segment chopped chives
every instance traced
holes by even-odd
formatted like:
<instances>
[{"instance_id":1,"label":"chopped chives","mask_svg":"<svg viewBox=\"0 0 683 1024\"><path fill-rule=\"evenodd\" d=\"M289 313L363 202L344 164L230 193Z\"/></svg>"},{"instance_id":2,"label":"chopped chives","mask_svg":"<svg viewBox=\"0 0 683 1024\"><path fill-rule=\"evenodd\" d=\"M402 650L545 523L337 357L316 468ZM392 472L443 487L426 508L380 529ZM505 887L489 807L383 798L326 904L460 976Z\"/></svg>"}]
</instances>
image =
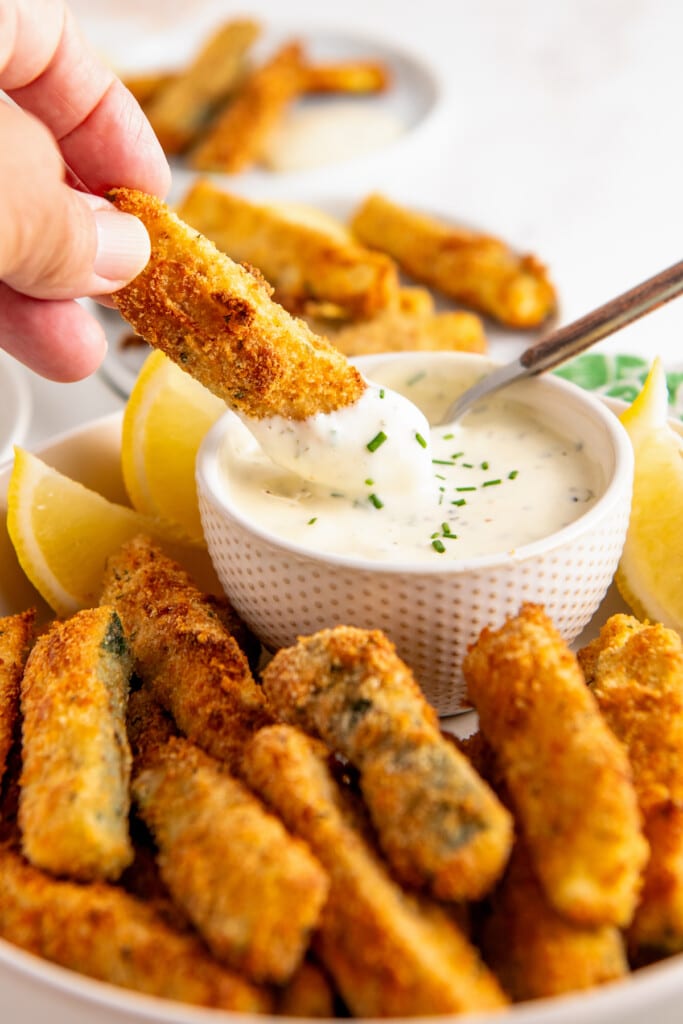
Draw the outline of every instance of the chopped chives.
<instances>
[{"instance_id":1,"label":"chopped chives","mask_svg":"<svg viewBox=\"0 0 683 1024\"><path fill-rule=\"evenodd\" d=\"M461 463L461 467L462 466L465 468L474 468L474 465L470 463Z\"/></svg>"},{"instance_id":2,"label":"chopped chives","mask_svg":"<svg viewBox=\"0 0 683 1024\"><path fill-rule=\"evenodd\" d=\"M427 448L427 442L421 433L416 432L415 437L419 445L423 448Z\"/></svg>"},{"instance_id":3,"label":"chopped chives","mask_svg":"<svg viewBox=\"0 0 683 1024\"><path fill-rule=\"evenodd\" d=\"M459 487L456 487L455 490L457 492L461 492L474 491L477 489L476 486L463 486Z\"/></svg>"},{"instance_id":4,"label":"chopped chives","mask_svg":"<svg viewBox=\"0 0 683 1024\"><path fill-rule=\"evenodd\" d=\"M455 506L462 506L466 504L466 499L462 498L451 501L451 504Z\"/></svg>"},{"instance_id":5,"label":"chopped chives","mask_svg":"<svg viewBox=\"0 0 683 1024\"><path fill-rule=\"evenodd\" d=\"M380 399L384 399L385 397L385 389L383 388L381 388L379 392L379 395Z\"/></svg>"},{"instance_id":6,"label":"chopped chives","mask_svg":"<svg viewBox=\"0 0 683 1024\"><path fill-rule=\"evenodd\" d=\"M489 480L482 483L482 487L485 487L502 484L502 480L499 478L495 479Z\"/></svg>"},{"instance_id":7,"label":"chopped chives","mask_svg":"<svg viewBox=\"0 0 683 1024\"><path fill-rule=\"evenodd\" d=\"M518 470L512 470L508 475L508 479L513 480L518 476Z\"/></svg>"},{"instance_id":8,"label":"chopped chives","mask_svg":"<svg viewBox=\"0 0 683 1024\"><path fill-rule=\"evenodd\" d=\"M455 453L451 456L454 459L460 458L464 455L464 451L460 451Z\"/></svg>"},{"instance_id":9,"label":"chopped chives","mask_svg":"<svg viewBox=\"0 0 683 1024\"><path fill-rule=\"evenodd\" d=\"M432 464L439 465L454 465L454 462L448 460L432 459Z\"/></svg>"},{"instance_id":10,"label":"chopped chives","mask_svg":"<svg viewBox=\"0 0 683 1024\"><path fill-rule=\"evenodd\" d=\"M481 469L484 470L488 470L489 468L489 462L484 460L481 464Z\"/></svg>"},{"instance_id":11,"label":"chopped chives","mask_svg":"<svg viewBox=\"0 0 683 1024\"><path fill-rule=\"evenodd\" d=\"M447 479L446 478L443 474L434 474L436 479L443 480Z\"/></svg>"},{"instance_id":12,"label":"chopped chives","mask_svg":"<svg viewBox=\"0 0 683 1024\"><path fill-rule=\"evenodd\" d=\"M375 508L380 509L384 507L384 503L381 500L377 495L373 493L373 494L369 495L369 500Z\"/></svg>"},{"instance_id":13,"label":"chopped chives","mask_svg":"<svg viewBox=\"0 0 683 1024\"><path fill-rule=\"evenodd\" d=\"M425 377L425 371L420 371L412 377L407 380L406 383L409 386L413 386Z\"/></svg>"},{"instance_id":14,"label":"chopped chives","mask_svg":"<svg viewBox=\"0 0 683 1024\"><path fill-rule=\"evenodd\" d=\"M364 482L366 485L371 486L374 484L374 480L371 478L366 478Z\"/></svg>"},{"instance_id":15,"label":"chopped chives","mask_svg":"<svg viewBox=\"0 0 683 1024\"><path fill-rule=\"evenodd\" d=\"M387 435L383 431L379 431L372 440L367 443L366 447L369 451L374 453L387 439Z\"/></svg>"},{"instance_id":16,"label":"chopped chives","mask_svg":"<svg viewBox=\"0 0 683 1024\"><path fill-rule=\"evenodd\" d=\"M455 435L452 433L447 433L449 434L444 434L443 437L444 440L448 440L452 439Z\"/></svg>"},{"instance_id":17,"label":"chopped chives","mask_svg":"<svg viewBox=\"0 0 683 1024\"><path fill-rule=\"evenodd\" d=\"M436 551L443 554L446 550L445 546L441 540L437 538L437 539L432 540L432 546Z\"/></svg>"},{"instance_id":18,"label":"chopped chives","mask_svg":"<svg viewBox=\"0 0 683 1024\"><path fill-rule=\"evenodd\" d=\"M317 521L317 517L312 517L312 518L308 520L307 525L312 525Z\"/></svg>"},{"instance_id":19,"label":"chopped chives","mask_svg":"<svg viewBox=\"0 0 683 1024\"><path fill-rule=\"evenodd\" d=\"M447 522L443 522L441 526L442 532L445 536L451 533L450 524Z\"/></svg>"}]
</instances>

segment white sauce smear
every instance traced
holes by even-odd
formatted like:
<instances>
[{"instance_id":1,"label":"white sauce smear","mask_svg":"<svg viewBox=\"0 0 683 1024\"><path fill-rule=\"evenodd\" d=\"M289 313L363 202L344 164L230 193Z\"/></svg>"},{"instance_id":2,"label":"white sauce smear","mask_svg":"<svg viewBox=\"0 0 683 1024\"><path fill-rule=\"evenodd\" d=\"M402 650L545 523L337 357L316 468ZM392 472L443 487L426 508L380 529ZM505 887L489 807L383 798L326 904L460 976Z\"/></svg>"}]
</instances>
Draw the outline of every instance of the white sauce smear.
<instances>
[{"instance_id":1,"label":"white sauce smear","mask_svg":"<svg viewBox=\"0 0 683 1024\"><path fill-rule=\"evenodd\" d=\"M300 423L278 419L235 424L221 454L223 474L232 502L251 523L310 550L386 562L429 563L509 552L557 531L585 513L594 503L602 485L600 470L581 444L553 428L530 408L501 393L479 404L455 426L430 428L421 410L435 421L454 397L452 385L437 372L415 372L414 366L402 380L392 380L393 387L411 400L384 388L369 386L361 401L336 413Z\"/></svg>"}]
</instances>

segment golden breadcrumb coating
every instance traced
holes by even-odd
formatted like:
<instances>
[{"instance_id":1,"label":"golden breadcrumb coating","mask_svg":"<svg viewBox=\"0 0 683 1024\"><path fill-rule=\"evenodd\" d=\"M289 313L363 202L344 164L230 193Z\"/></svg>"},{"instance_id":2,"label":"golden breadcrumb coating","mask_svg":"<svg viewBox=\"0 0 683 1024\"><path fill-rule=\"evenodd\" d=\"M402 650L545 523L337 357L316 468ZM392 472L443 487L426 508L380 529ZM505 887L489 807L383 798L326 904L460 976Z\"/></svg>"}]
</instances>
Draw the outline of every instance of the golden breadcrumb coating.
<instances>
[{"instance_id":1,"label":"golden breadcrumb coating","mask_svg":"<svg viewBox=\"0 0 683 1024\"><path fill-rule=\"evenodd\" d=\"M249 782L279 813L288 827L308 842L330 876L330 891L317 933L315 949L354 1016L402 1016L453 1013L500 1008L507 1003L498 984L447 910L433 902L402 890L357 826L357 809L348 807L328 768L329 752L323 745L288 725L266 727L255 735L244 758Z\"/></svg>"},{"instance_id":2,"label":"golden breadcrumb coating","mask_svg":"<svg viewBox=\"0 0 683 1024\"><path fill-rule=\"evenodd\" d=\"M304 52L301 45L296 41L283 44L266 63L256 68L243 80L240 90L203 136L190 156L191 165L198 170L234 173L243 171L258 161L265 141L291 102L305 90L306 84Z\"/></svg>"},{"instance_id":3,"label":"golden breadcrumb coating","mask_svg":"<svg viewBox=\"0 0 683 1024\"><path fill-rule=\"evenodd\" d=\"M116 985L172 1000L247 1013L268 1013L272 1005L270 995L217 963L195 936L178 932L168 926L149 906L114 886L104 883L80 884L54 879L28 863L8 846L0 846L0 936L30 952L80 973Z\"/></svg>"},{"instance_id":4,"label":"golden breadcrumb coating","mask_svg":"<svg viewBox=\"0 0 683 1024\"><path fill-rule=\"evenodd\" d=\"M263 673L263 685L270 703L279 717L320 737L346 757L360 770L360 784L382 847L398 877L411 885L428 886L438 898L456 900L482 897L503 871L510 847L512 832L511 817L461 753L441 735L435 712L426 701L410 670L397 656L394 646L381 632L341 626L300 639L296 646L278 651Z\"/></svg>"},{"instance_id":5,"label":"golden breadcrumb coating","mask_svg":"<svg viewBox=\"0 0 683 1024\"><path fill-rule=\"evenodd\" d=\"M500 239L448 224L396 204L379 194L371 194L358 208L352 222L353 231L363 243L393 257L402 269L415 278L436 288L448 296L513 328L530 328L539 326L556 310L557 298L545 268L534 255L517 255Z\"/></svg>"},{"instance_id":6,"label":"golden breadcrumb coating","mask_svg":"<svg viewBox=\"0 0 683 1024\"><path fill-rule=\"evenodd\" d=\"M128 823L131 758L125 731L125 713L133 657L117 613L109 606L80 611L64 622L56 622L36 641L27 662L21 686L23 764L19 812L23 852L33 864L53 873L80 880L115 879L132 859Z\"/></svg>"},{"instance_id":7,"label":"golden breadcrumb coating","mask_svg":"<svg viewBox=\"0 0 683 1024\"><path fill-rule=\"evenodd\" d=\"M479 715L481 731L493 749L538 878L550 903L557 911L579 924L629 924L639 896L642 871L648 857L629 761L624 747L610 730L585 682L578 663L541 607L526 604L498 630L484 629L465 657L463 668L470 698Z\"/></svg>"},{"instance_id":8,"label":"golden breadcrumb coating","mask_svg":"<svg viewBox=\"0 0 683 1024\"><path fill-rule=\"evenodd\" d=\"M14 731L19 709L20 682L26 660L33 640L36 614L34 608L18 614L0 618L0 782L2 782L14 736Z\"/></svg>"},{"instance_id":9,"label":"golden breadcrumb coating","mask_svg":"<svg viewBox=\"0 0 683 1024\"><path fill-rule=\"evenodd\" d=\"M677 952L683 949L683 646L677 633L659 624L642 623L629 615L615 615L607 621L596 639L579 653L579 659L602 713L613 731L626 746L633 772L635 786L644 822L644 833L650 845L650 857L645 870L642 895L628 934L630 945L637 951Z\"/></svg>"},{"instance_id":10,"label":"golden breadcrumb coating","mask_svg":"<svg viewBox=\"0 0 683 1024\"><path fill-rule=\"evenodd\" d=\"M152 248L149 264L133 281L115 293L113 299L120 312L142 338L167 354L173 361L238 412L257 418L279 415L292 419L304 419L317 413L326 413L355 402L366 388L361 376L331 344L315 335L303 321L295 319L271 299L268 287L258 272L250 272L219 251L214 244L184 223L159 199L131 189L116 188L108 196L117 207L140 218L149 232Z\"/></svg>"},{"instance_id":11,"label":"golden breadcrumb coating","mask_svg":"<svg viewBox=\"0 0 683 1024\"><path fill-rule=\"evenodd\" d=\"M327 876L303 842L290 836L283 826L241 782L229 775L223 766L184 738L176 737L144 753L141 770L134 775L133 795L138 811L156 840L161 876L173 898L195 926L216 958L256 981L283 984L289 980L302 961L327 894Z\"/></svg>"},{"instance_id":12,"label":"golden breadcrumb coating","mask_svg":"<svg viewBox=\"0 0 683 1024\"><path fill-rule=\"evenodd\" d=\"M227 763L233 771L238 771L244 743L255 729L271 720L262 690L255 682L246 657L215 611L214 602L201 593L183 570L147 537L136 537L107 560L102 601L115 606L131 639L137 672L147 685L155 698L171 715L182 732L213 756Z\"/></svg>"},{"instance_id":13,"label":"golden breadcrumb coating","mask_svg":"<svg viewBox=\"0 0 683 1024\"><path fill-rule=\"evenodd\" d=\"M243 198L219 188L207 179L199 179L192 186L177 209L178 216L212 241L233 260L257 267L274 289L274 298L292 313L302 315L319 302L334 304L342 314L352 318L369 318L398 300L398 275L394 262L382 254L368 250L343 233L339 235L275 207Z\"/></svg>"},{"instance_id":14,"label":"golden breadcrumb coating","mask_svg":"<svg viewBox=\"0 0 683 1024\"><path fill-rule=\"evenodd\" d=\"M218 104L224 101L238 86L246 72L246 55L262 30L259 23L250 19L235 19L221 24L206 40L189 64L157 86L145 106L145 112L165 152L170 155L181 152L194 142Z\"/></svg>"}]
</instances>

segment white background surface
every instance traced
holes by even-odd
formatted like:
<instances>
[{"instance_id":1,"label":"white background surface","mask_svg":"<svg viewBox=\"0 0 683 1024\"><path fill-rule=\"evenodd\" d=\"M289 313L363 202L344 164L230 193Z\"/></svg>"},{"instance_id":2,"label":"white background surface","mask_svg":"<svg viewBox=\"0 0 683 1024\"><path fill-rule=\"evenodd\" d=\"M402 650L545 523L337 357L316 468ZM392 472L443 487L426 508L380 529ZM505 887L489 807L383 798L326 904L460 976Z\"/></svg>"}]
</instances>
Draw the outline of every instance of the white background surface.
<instances>
[{"instance_id":1,"label":"white background surface","mask_svg":"<svg viewBox=\"0 0 683 1024\"><path fill-rule=\"evenodd\" d=\"M372 187L495 231L522 248L536 251L549 265L561 297L564 323L682 257L681 241L683 137L679 107L683 88L683 6L676 0L516 0L419 0L346 0L342 5L299 0L237 4L180 0L75 0L73 5L88 35L116 67L151 67L174 61L220 17L248 13L296 30L326 27L366 33L410 51L427 62L442 81L441 111L428 130L416 133L397 155L381 155L353 166L318 172L309 197L343 194L360 197ZM35 402L27 439L30 444L74 424L119 407L121 402L99 375L75 385L52 384L29 376ZM683 300L678 300L602 344L608 349L664 356L669 367L683 362Z\"/></svg>"}]
</instances>

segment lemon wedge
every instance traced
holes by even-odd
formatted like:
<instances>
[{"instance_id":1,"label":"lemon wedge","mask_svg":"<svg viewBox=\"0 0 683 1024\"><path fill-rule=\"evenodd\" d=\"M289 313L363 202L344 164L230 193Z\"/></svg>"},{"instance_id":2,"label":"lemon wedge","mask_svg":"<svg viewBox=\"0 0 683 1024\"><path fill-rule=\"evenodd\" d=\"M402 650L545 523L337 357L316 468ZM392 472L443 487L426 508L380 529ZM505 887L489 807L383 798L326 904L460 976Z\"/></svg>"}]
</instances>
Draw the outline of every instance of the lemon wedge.
<instances>
[{"instance_id":1,"label":"lemon wedge","mask_svg":"<svg viewBox=\"0 0 683 1024\"><path fill-rule=\"evenodd\" d=\"M197 382L159 351L155 350L147 358L136 380L125 409L123 421L121 463L125 486L133 508L144 515L177 523L191 540L201 541L203 537L197 499L194 471L196 455L204 435L226 408L225 403Z\"/></svg>"},{"instance_id":2,"label":"lemon wedge","mask_svg":"<svg viewBox=\"0 0 683 1024\"><path fill-rule=\"evenodd\" d=\"M683 633L683 438L668 423L667 383L661 361L656 359L641 391L634 402L620 417L633 445L635 465L632 507L626 541L616 576L617 586L624 599L639 617L660 622Z\"/></svg>"},{"instance_id":3,"label":"lemon wedge","mask_svg":"<svg viewBox=\"0 0 683 1024\"><path fill-rule=\"evenodd\" d=\"M49 466L36 456L16 446L14 464L8 488L7 528L19 562L27 577L58 616L67 616L81 608L97 605L106 558L122 544L141 532L151 535L184 564L186 569L206 584L205 564L209 557L203 549L178 542L176 528L150 519L127 507L114 503Z\"/></svg>"}]
</instances>

